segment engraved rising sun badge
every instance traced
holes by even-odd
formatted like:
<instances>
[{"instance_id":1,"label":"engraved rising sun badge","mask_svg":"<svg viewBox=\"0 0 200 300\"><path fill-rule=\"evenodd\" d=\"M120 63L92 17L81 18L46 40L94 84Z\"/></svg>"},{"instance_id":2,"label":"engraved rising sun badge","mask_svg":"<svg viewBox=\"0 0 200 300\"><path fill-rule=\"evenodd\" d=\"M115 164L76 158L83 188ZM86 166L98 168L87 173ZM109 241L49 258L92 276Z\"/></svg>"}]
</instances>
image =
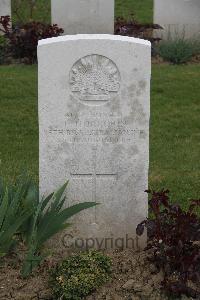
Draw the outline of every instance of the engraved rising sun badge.
<instances>
[{"instance_id":1,"label":"engraved rising sun badge","mask_svg":"<svg viewBox=\"0 0 200 300\"><path fill-rule=\"evenodd\" d=\"M99 104L104 103L114 98L118 92L120 87L120 74L118 69L114 62L108 58L97 54L93 54L84 57L77 61L73 66L70 73L70 85L72 94L79 100L88 104L98 105Z\"/></svg>"}]
</instances>

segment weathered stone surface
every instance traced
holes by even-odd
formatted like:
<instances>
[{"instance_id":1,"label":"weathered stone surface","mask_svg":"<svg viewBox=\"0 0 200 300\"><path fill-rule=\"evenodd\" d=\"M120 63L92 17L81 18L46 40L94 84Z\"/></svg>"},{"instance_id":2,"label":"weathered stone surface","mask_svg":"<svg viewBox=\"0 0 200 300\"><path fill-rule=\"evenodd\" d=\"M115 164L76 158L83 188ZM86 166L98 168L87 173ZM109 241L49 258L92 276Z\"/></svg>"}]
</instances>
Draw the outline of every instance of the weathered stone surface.
<instances>
[{"instance_id":1,"label":"weathered stone surface","mask_svg":"<svg viewBox=\"0 0 200 300\"><path fill-rule=\"evenodd\" d=\"M162 26L165 30L157 31L155 34L165 39L169 37L169 33L173 38L178 37L192 38L190 37L200 36L200 0L154 0L154 22Z\"/></svg>"},{"instance_id":2,"label":"weathered stone surface","mask_svg":"<svg viewBox=\"0 0 200 300\"><path fill-rule=\"evenodd\" d=\"M0 0L0 16L7 16L7 15L11 16L11 0ZM0 34L2 34L1 32L0 30Z\"/></svg>"},{"instance_id":3,"label":"weathered stone surface","mask_svg":"<svg viewBox=\"0 0 200 300\"><path fill-rule=\"evenodd\" d=\"M149 146L150 85L150 69L151 51L150 42L133 38L108 35L77 35L47 39L39 42L38 52L39 68L39 116L40 138L40 194L47 194L56 189L69 179L70 183L68 188L66 205L86 201L94 201L100 203L97 207L83 212L78 216L74 217L73 231L66 238L65 246L108 248L132 248L137 249L138 245L143 247L146 241L145 237L137 241L135 234L135 229L138 223L145 219L147 215L147 194L143 192L148 186Z\"/></svg>"},{"instance_id":4,"label":"weathered stone surface","mask_svg":"<svg viewBox=\"0 0 200 300\"><path fill-rule=\"evenodd\" d=\"M114 32L114 0L51 0L51 4L52 24L57 24L64 29L64 34L108 34L106 33L113 34Z\"/></svg>"}]
</instances>

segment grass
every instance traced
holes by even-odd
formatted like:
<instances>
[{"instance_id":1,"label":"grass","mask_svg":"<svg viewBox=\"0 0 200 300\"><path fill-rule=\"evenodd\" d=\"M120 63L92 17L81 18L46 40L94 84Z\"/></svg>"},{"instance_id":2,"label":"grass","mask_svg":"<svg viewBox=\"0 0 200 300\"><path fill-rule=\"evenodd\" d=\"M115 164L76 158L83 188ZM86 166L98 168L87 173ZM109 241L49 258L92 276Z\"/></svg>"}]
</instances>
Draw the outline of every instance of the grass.
<instances>
[{"instance_id":1,"label":"grass","mask_svg":"<svg viewBox=\"0 0 200 300\"><path fill-rule=\"evenodd\" d=\"M200 161L199 157L200 141L200 126L199 117L200 113L199 96L200 83L199 79L200 75L200 65L187 65L183 66L163 65L153 65L151 100L151 119L150 142L150 169L149 186L155 189L168 188L172 192L172 196L183 203L185 207L188 202L188 198L196 198L200 197ZM26 167L36 180L38 177L38 135L37 112L37 66L0 66L0 125L0 141L1 147L0 151L1 167L1 172L4 177L12 178L19 173L22 168Z\"/></svg>"},{"instance_id":2,"label":"grass","mask_svg":"<svg viewBox=\"0 0 200 300\"><path fill-rule=\"evenodd\" d=\"M153 22L153 0L116 0L115 7L115 13L116 17L121 16L122 16L127 19L129 18L131 14L133 14L136 20L142 23L149 23Z\"/></svg>"},{"instance_id":3,"label":"grass","mask_svg":"<svg viewBox=\"0 0 200 300\"><path fill-rule=\"evenodd\" d=\"M22 169L28 168L31 174L34 178L38 178L38 136L37 113L37 79L36 66L0 66L0 108L1 106L0 115L0 164L1 176L12 179Z\"/></svg>"},{"instance_id":4,"label":"grass","mask_svg":"<svg viewBox=\"0 0 200 300\"><path fill-rule=\"evenodd\" d=\"M153 0L115 0L115 13L116 17L118 16L122 16L126 18L129 18L131 14L134 14L135 18L140 22L148 23L152 22L153 16ZM22 20L25 22L30 20L30 8L28 4L28 0L12 0L12 12L13 22L15 23L20 20ZM36 5L33 11L32 15L32 19L39 21L46 22L50 23L51 18L50 15L50 0L36 0ZM19 6L18 14L16 16L16 8ZM21 3L20 6L17 4Z\"/></svg>"},{"instance_id":5,"label":"grass","mask_svg":"<svg viewBox=\"0 0 200 300\"><path fill-rule=\"evenodd\" d=\"M188 198L200 198L200 162L199 158L200 138L200 124L199 117L200 113L199 96L200 83L199 79L200 73L200 65L187 65L183 66L163 65L153 67L151 107L151 114L150 151L150 186L156 189L163 187L168 188L172 193L173 198L183 202L186 207Z\"/></svg>"},{"instance_id":6,"label":"grass","mask_svg":"<svg viewBox=\"0 0 200 300\"><path fill-rule=\"evenodd\" d=\"M29 2L28 0L12 0L12 15L13 23L15 23L19 21L27 22L31 19L47 23L51 23L51 9L50 0L36 0L35 3L36 1L35 7L32 12L32 16L31 17ZM19 8L17 15L16 12L16 8Z\"/></svg>"}]
</instances>

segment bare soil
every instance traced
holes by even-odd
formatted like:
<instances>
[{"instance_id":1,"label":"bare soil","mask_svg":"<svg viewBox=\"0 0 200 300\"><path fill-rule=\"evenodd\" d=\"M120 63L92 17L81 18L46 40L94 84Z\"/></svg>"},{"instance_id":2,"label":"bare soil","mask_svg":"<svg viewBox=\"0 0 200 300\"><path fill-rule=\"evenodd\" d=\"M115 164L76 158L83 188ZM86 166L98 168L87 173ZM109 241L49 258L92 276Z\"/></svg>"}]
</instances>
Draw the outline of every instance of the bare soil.
<instances>
[{"instance_id":1,"label":"bare soil","mask_svg":"<svg viewBox=\"0 0 200 300\"><path fill-rule=\"evenodd\" d=\"M86 300L96 300L100 299L109 300L121 300L125 299L130 300L163 300L168 299L161 289L161 282L163 279L163 274L156 269L148 260L149 252L134 252L131 250L118 250L105 253L111 257L113 263L112 270L112 279L105 285L86 298ZM23 279L20 274L20 270L22 257L18 254L18 256L14 255L11 257L5 259L0 267L0 300L8 300L12 299L19 300L53 300L52 292L48 286L48 277L49 269L52 267L64 257L48 258L34 274L27 279ZM179 299L193 299L183 296Z\"/></svg>"}]
</instances>

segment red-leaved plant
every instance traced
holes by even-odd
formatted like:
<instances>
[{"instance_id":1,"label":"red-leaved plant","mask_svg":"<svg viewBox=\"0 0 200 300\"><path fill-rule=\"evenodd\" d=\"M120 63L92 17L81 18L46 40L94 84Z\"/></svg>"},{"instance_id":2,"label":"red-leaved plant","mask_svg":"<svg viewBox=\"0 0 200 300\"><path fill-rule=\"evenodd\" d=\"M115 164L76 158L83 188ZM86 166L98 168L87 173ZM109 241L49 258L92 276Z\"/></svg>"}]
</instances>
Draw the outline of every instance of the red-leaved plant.
<instances>
[{"instance_id":1,"label":"red-leaved plant","mask_svg":"<svg viewBox=\"0 0 200 300\"><path fill-rule=\"evenodd\" d=\"M9 15L5 16L0 16L0 23L1 27L0 28L0 32L3 32L3 34L6 34L10 32L11 28L11 19Z\"/></svg>"},{"instance_id":2,"label":"red-leaved plant","mask_svg":"<svg viewBox=\"0 0 200 300\"><path fill-rule=\"evenodd\" d=\"M5 36L9 41L9 49L11 54L14 58L25 59L27 63L32 63L36 62L37 56L37 46L39 40L47 38L56 37L60 35L64 32L62 28L59 28L56 24L52 25L47 24L39 22L32 22L21 25L16 27L12 29L10 22L10 16L2 16L0 19L0 24L2 27L1 31L3 32Z\"/></svg>"},{"instance_id":3,"label":"red-leaved plant","mask_svg":"<svg viewBox=\"0 0 200 300\"><path fill-rule=\"evenodd\" d=\"M135 20L133 15L130 16L132 17L128 20L125 19L121 17L116 18L115 25L115 34L120 35L128 36L145 39L149 40L149 41L153 44L160 41L162 39L158 38L155 38L153 35L153 30L158 29L163 29L160 25L151 23L139 23Z\"/></svg>"},{"instance_id":4,"label":"red-leaved plant","mask_svg":"<svg viewBox=\"0 0 200 300\"><path fill-rule=\"evenodd\" d=\"M136 231L139 236L143 234L145 226L147 229L149 239L147 248L153 250L153 255L149 258L156 266L156 267L164 272L164 280L162 284L163 289L169 294L177 297L183 294L196 298L200 296L200 291L196 288L200 280L200 219L195 211L200 205L200 200L192 200L188 210L184 211L179 205L170 204L170 200L168 195L169 191L167 190L163 190L159 192L145 191L151 195L149 203L150 207L150 211L153 215L153 217L144 221L138 225ZM193 288L190 283L194 283Z\"/></svg>"}]
</instances>

